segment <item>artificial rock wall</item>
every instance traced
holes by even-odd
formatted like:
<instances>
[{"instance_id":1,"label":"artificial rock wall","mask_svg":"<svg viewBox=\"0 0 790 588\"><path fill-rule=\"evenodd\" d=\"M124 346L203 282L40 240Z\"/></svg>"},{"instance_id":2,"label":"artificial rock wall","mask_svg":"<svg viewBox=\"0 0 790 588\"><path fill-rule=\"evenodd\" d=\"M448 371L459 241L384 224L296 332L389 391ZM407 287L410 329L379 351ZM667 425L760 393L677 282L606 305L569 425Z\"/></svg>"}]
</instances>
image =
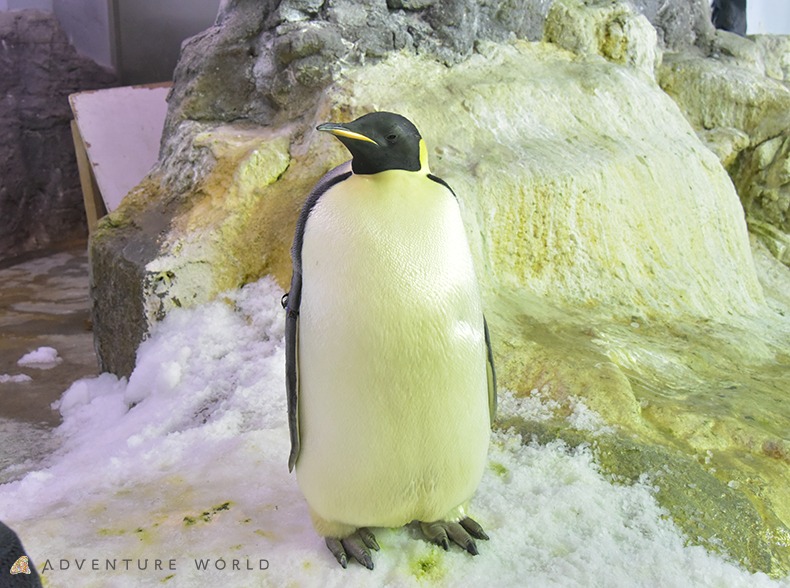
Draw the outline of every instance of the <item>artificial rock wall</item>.
<instances>
[{"instance_id":1,"label":"artificial rock wall","mask_svg":"<svg viewBox=\"0 0 790 588\"><path fill-rule=\"evenodd\" d=\"M324 91L352 68L375 64L393 53L422 56L432 68L435 61L448 68L478 54L487 42L507 42L514 39L541 40L550 6L561 9L564 4L541 0L495 3L466 0L363 1L277 0L229 0L221 5L216 25L185 42L175 76L158 169L94 240L94 296L97 348L102 368L125 375L133 369L135 348L153 322L175 304L191 304L270 270L283 280L288 273L286 252L299 200L333 160L308 151L309 162L290 157L305 150L305 140L325 112L318 113ZM714 33L705 0L638 0L633 8L606 1L567 3L577 14L596 13L592 19L579 15L578 26L554 26L547 38L570 50L602 50L608 59L624 65L635 58L650 77L661 48L684 49L707 45ZM250 153L266 163L271 156L278 162L260 183L225 203L219 194L210 201L225 212L207 214L208 220L222 213L234 229L219 231L231 238L218 240L194 231L187 245L172 245L168 236L160 234L174 216L180 216L196 202L191 194L207 194L206 185L231 195L238 192L223 176L234 172L245 187L258 171L249 162ZM268 205L244 199L269 189L268 182L281 176L287 181L289 207L285 212L270 211ZM263 217L254 237L236 226L248 212ZM298 181L285 169L301 164ZM189 264L190 272L176 271L169 265ZM194 285L181 295L172 290L188 283ZM243 243L272 243L276 246L250 247ZM119 328L129 335L119 339L113 336ZM192 230L203 225L199 219L188 226ZM184 262L194 255L199 263ZM588 45L575 47L579 38ZM145 209L144 223L137 213ZM392 109L402 110L396 99ZM335 162L344 155L335 151ZM221 146L211 139L219 135ZM216 261L220 249L224 260Z\"/></svg>"},{"instance_id":2,"label":"artificial rock wall","mask_svg":"<svg viewBox=\"0 0 790 588\"><path fill-rule=\"evenodd\" d=\"M92 61L77 54L52 14L30 10L0 12L0 259L55 244L85 237L87 232L83 202L70 128L71 113L67 96L74 92L110 86L115 77Z\"/></svg>"},{"instance_id":3,"label":"artificial rock wall","mask_svg":"<svg viewBox=\"0 0 790 588\"><path fill-rule=\"evenodd\" d=\"M730 174L742 201L750 231L756 235L778 260L790 267L790 37L771 35L744 38L719 30L712 40L710 57L694 54L668 55L659 71L658 80L663 89L677 102L704 142L716 153Z\"/></svg>"},{"instance_id":4,"label":"artificial rock wall","mask_svg":"<svg viewBox=\"0 0 790 588\"><path fill-rule=\"evenodd\" d=\"M317 95L344 66L374 62L391 53L401 51L430 56L450 66L476 53L478 44L485 41L503 42L514 38L539 41L552 0L516 0L508 3L473 0L276 0L226 0L220 9L216 25L186 42L175 75L176 80L165 135L170 137L182 121L252 121L259 124L292 121L310 111ZM706 44L713 33L707 0L634 0L634 9L654 24L660 46L673 49ZM605 6L613 3L597 1L586 4Z\"/></svg>"}]
</instances>

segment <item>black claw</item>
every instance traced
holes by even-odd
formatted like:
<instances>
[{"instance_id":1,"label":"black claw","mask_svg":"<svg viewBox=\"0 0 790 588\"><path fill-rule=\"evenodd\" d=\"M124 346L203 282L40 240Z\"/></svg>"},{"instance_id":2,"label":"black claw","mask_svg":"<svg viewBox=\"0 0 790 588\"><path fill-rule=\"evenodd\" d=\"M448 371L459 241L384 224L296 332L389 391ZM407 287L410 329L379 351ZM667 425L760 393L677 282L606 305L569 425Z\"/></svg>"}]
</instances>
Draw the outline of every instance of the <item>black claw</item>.
<instances>
[{"instance_id":1,"label":"black claw","mask_svg":"<svg viewBox=\"0 0 790 588\"><path fill-rule=\"evenodd\" d=\"M445 551L449 550L450 541L460 546L473 556L479 555L479 552L474 538L488 539L488 537L480 525L470 518L466 518L459 522L443 521L437 521L430 523L419 522L425 538L442 547Z\"/></svg>"},{"instance_id":2,"label":"black claw","mask_svg":"<svg viewBox=\"0 0 790 588\"><path fill-rule=\"evenodd\" d=\"M359 529L347 537L340 539L333 537L329 537L325 538L326 545L338 562L344 569L347 568L349 556L353 557L356 561L370 570L374 569L373 561L368 548L372 548L378 551L379 547L372 532L367 529Z\"/></svg>"},{"instance_id":3,"label":"black claw","mask_svg":"<svg viewBox=\"0 0 790 588\"><path fill-rule=\"evenodd\" d=\"M369 569L373 569L373 562L368 547L364 538L365 533L358 530L341 541L347 553L352 556L361 564Z\"/></svg>"},{"instance_id":4,"label":"black claw","mask_svg":"<svg viewBox=\"0 0 790 588\"><path fill-rule=\"evenodd\" d=\"M377 542L373 533L369 529L365 528L360 528L357 532L367 547L376 551L381 550Z\"/></svg>"},{"instance_id":5,"label":"black claw","mask_svg":"<svg viewBox=\"0 0 790 588\"><path fill-rule=\"evenodd\" d=\"M347 556L341 540L331 537L326 537L325 542L328 548L341 566L345 569L347 566Z\"/></svg>"},{"instance_id":6,"label":"black claw","mask_svg":"<svg viewBox=\"0 0 790 588\"><path fill-rule=\"evenodd\" d=\"M460 521L460 525L471 535L475 538L485 540L489 540L489 536L488 536L480 525L470 517L466 517Z\"/></svg>"}]
</instances>

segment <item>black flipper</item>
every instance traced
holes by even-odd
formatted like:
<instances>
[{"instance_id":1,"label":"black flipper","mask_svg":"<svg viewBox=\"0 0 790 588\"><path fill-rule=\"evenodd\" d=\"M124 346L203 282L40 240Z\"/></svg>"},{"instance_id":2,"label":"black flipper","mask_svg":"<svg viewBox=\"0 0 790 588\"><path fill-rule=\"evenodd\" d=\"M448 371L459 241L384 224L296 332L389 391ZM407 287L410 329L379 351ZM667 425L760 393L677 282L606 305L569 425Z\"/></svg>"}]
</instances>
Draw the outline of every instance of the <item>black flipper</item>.
<instances>
[{"instance_id":1,"label":"black flipper","mask_svg":"<svg viewBox=\"0 0 790 588\"><path fill-rule=\"evenodd\" d=\"M302 270L301 255L305 229L310 213L320 198L324 194L333 186L351 176L350 161L335 168L322 177L306 200L298 219L291 253L293 269L290 291L283 299L286 312L285 339L287 404L291 446L288 465L291 472L298 458L300 449L299 404L299 364L298 349L299 315L302 287Z\"/></svg>"},{"instance_id":2,"label":"black flipper","mask_svg":"<svg viewBox=\"0 0 790 588\"><path fill-rule=\"evenodd\" d=\"M300 445L298 414L298 318L301 293L301 275L294 272L291 284L291 289L287 296L285 334L286 378L288 420L291 444L291 449L288 462L289 472L292 471L299 453Z\"/></svg>"},{"instance_id":3,"label":"black flipper","mask_svg":"<svg viewBox=\"0 0 790 588\"><path fill-rule=\"evenodd\" d=\"M497 405L497 387L496 374L488 326L485 317L483 317L485 341L487 350L486 365L488 380L488 398L490 422L492 425L496 417Z\"/></svg>"}]
</instances>

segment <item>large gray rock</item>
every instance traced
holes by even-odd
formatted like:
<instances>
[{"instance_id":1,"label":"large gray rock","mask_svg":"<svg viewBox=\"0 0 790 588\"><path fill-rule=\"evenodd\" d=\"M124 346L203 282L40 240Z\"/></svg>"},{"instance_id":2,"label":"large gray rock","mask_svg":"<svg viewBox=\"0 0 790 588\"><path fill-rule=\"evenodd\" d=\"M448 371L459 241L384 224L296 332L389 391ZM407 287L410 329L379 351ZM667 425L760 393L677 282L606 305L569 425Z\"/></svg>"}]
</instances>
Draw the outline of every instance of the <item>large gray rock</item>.
<instances>
[{"instance_id":1,"label":"large gray rock","mask_svg":"<svg viewBox=\"0 0 790 588\"><path fill-rule=\"evenodd\" d=\"M706 47L715 31L711 22L710 5L709 0L631 0L631 4L649 20L656 28L659 41L664 49L675 51L688 49L693 46Z\"/></svg>"},{"instance_id":2,"label":"large gray rock","mask_svg":"<svg viewBox=\"0 0 790 588\"><path fill-rule=\"evenodd\" d=\"M763 299L752 265L742 210L726 174L693 133L675 105L636 62L625 68L594 55L583 60L550 44L490 45L452 69L431 58L400 54L373 65L349 67L325 92L306 128L325 120L352 118L374 108L400 111L418 123L445 177L466 200L472 240L485 284L492 291L528 284L534 294L572 305L617 307L625 315L687 315L727 317L732 311L751 313ZM163 160L155 175L128 196L125 205L100 226L92 243L96 335L104 365L126 375L133 365L133 349L151 324L172 308L204 300L270 272L285 286L290 274L288 251L298 207L318 177L348 156L343 148L289 123L260 128L191 122L179 125L178 149ZM643 28L630 27L645 55L653 55ZM117 334L133 324L138 337L128 341ZM425 79L414 78L413 71L425 72ZM642 120L646 109L653 113L650 121ZM690 220L683 211L698 210ZM135 293L126 299L117 292Z\"/></svg>"},{"instance_id":3,"label":"large gray rock","mask_svg":"<svg viewBox=\"0 0 790 588\"><path fill-rule=\"evenodd\" d=\"M318 95L343 65L364 63L382 58L392 51L405 51L432 56L451 66L469 57L481 41L503 41L513 38L540 41L552 0L517 0L510 2L466 0L280 0L227 0L221 7L215 26L185 42L176 72L164 138L172 136L181 120L224 121L247 120L266 125L302 117L312 112ZM672 49L708 44L713 32L707 0L635 0L635 8L655 26L661 47ZM613 3L608 1L586 0L582 4L593 6ZM174 148L165 140L164 154Z\"/></svg>"},{"instance_id":4,"label":"large gray rock","mask_svg":"<svg viewBox=\"0 0 790 588\"><path fill-rule=\"evenodd\" d=\"M77 54L53 16L48 13L26 10L0 13L0 152L0 258L85 236L87 232L84 209L70 127L71 113L68 102L68 94L78 91L105 87L114 83L114 76L90 60Z\"/></svg>"}]
</instances>

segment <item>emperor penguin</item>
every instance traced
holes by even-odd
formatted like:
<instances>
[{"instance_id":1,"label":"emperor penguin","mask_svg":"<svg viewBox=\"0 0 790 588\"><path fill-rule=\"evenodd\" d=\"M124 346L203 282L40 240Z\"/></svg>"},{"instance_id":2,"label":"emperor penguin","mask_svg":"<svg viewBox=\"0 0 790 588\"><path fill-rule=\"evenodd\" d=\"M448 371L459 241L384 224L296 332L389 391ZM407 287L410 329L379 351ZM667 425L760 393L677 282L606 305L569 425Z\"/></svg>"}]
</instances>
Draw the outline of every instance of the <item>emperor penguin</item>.
<instances>
[{"instance_id":1,"label":"emperor penguin","mask_svg":"<svg viewBox=\"0 0 790 588\"><path fill-rule=\"evenodd\" d=\"M427 539L447 549L452 541L473 555L479 553L474 539L489 539L480 525L466 515L466 508L482 478L496 405L496 382L489 335L471 254L457 198L447 183L430 172L426 145L415 125L401 115L376 111L345 124L327 122L316 129L334 135L351 152L352 160L328 172L309 194L298 218L292 250L293 273L290 289L282 301L286 309L286 387L291 446L289 471L295 467L298 484L308 505L314 527L344 569L350 557L372 570L371 549L380 550L371 527L400 527L417 521Z\"/></svg>"}]
</instances>

